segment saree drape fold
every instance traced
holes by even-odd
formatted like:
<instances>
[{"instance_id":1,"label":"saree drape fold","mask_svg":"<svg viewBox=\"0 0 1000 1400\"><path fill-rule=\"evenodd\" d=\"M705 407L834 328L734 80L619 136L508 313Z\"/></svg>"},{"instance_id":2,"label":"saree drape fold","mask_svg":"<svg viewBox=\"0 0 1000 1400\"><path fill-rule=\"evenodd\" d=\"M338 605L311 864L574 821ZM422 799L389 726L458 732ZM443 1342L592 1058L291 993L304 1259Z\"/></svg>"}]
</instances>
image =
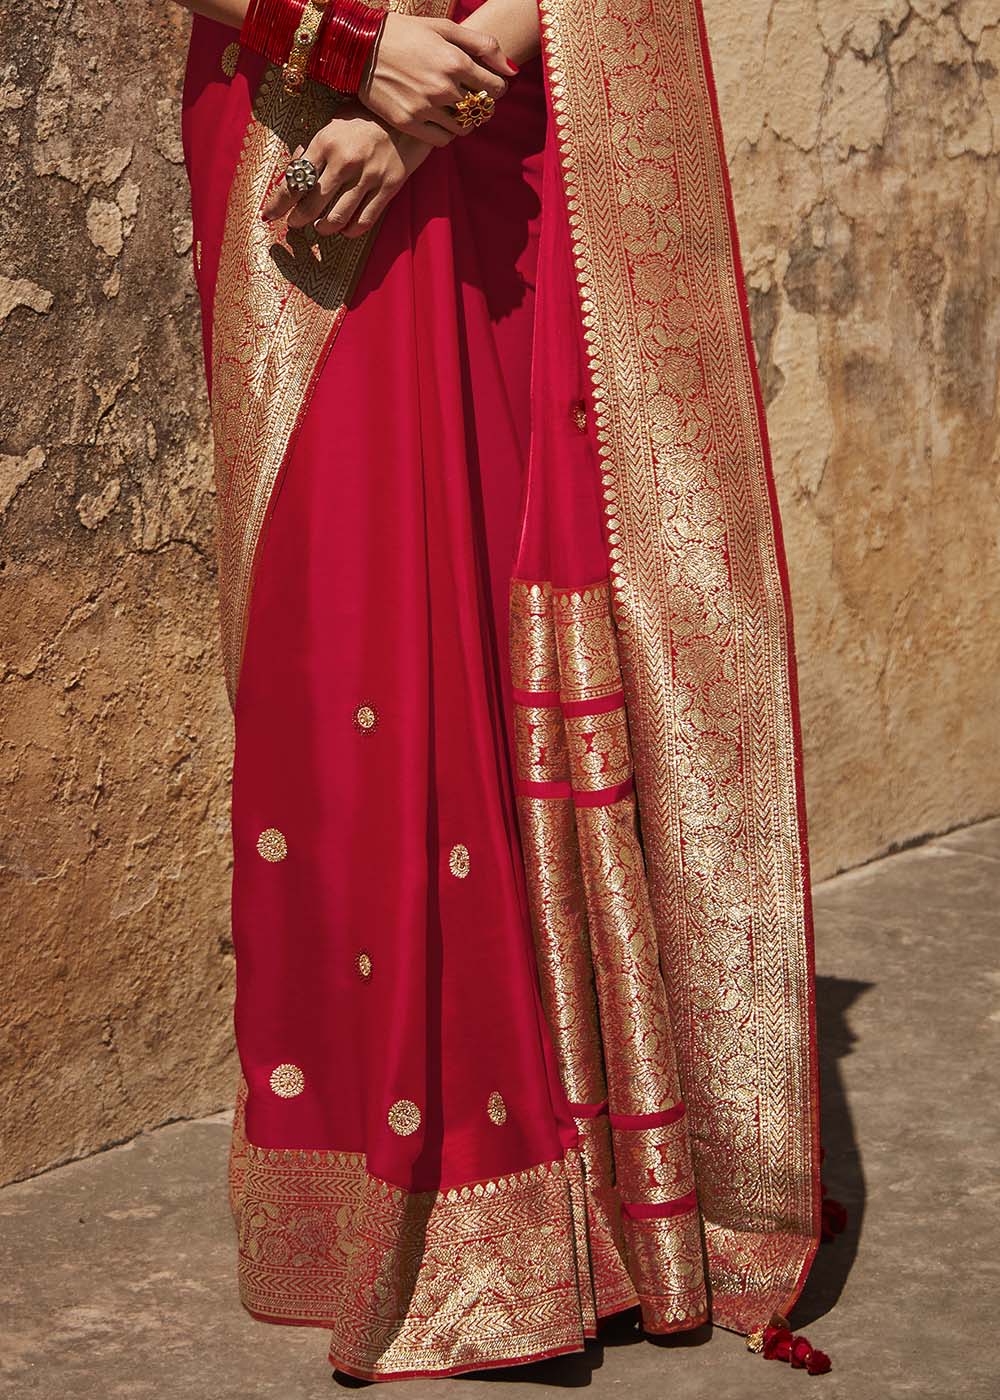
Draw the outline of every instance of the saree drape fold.
<instances>
[{"instance_id":1,"label":"saree drape fold","mask_svg":"<svg viewBox=\"0 0 1000 1400\"><path fill-rule=\"evenodd\" d=\"M681 1331L707 1320L748 1333L795 1303L819 1239L818 1114L809 879L789 593L708 54L698 0L540 0L543 58L524 67L489 126L427 159L370 238L354 241L269 229L259 210L282 163L334 110L315 84L297 101L220 26L194 21L184 124L215 439L222 653L235 716L233 925L237 959L236 1033L242 1068L230 1165L242 1301L259 1318L329 1327L333 1363L364 1379L453 1373L578 1350L601 1317L638 1304L647 1332ZM413 0L392 7L439 16L449 4Z\"/></svg>"}]
</instances>

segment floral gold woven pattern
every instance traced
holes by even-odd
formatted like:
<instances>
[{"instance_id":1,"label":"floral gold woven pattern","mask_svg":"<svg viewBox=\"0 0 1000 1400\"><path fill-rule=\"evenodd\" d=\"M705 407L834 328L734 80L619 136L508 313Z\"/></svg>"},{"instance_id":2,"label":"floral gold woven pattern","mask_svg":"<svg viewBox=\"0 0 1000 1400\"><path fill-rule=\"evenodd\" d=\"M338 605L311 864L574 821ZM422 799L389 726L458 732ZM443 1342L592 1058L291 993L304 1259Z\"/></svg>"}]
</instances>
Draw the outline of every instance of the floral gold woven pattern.
<instances>
[{"instance_id":1,"label":"floral gold woven pattern","mask_svg":"<svg viewBox=\"0 0 1000 1400\"><path fill-rule=\"evenodd\" d=\"M331 1363L364 1379L437 1374L580 1349L595 1327L582 1170L577 1152L504 1176L435 1192L411 1193L368 1174L362 1153L261 1148L246 1142L243 1126L245 1087L240 1088L230 1164L231 1186L238 1227L240 1293L247 1310L263 1319L325 1326L331 1330Z\"/></svg>"},{"instance_id":2,"label":"floral gold woven pattern","mask_svg":"<svg viewBox=\"0 0 1000 1400\"><path fill-rule=\"evenodd\" d=\"M540 0L544 51L566 195L604 497L615 629L623 675L650 901L667 989L705 1228L715 1321L745 1333L790 1306L800 1288L819 1237L818 1126L809 893L790 616L778 517L746 315L722 142L698 0Z\"/></svg>"},{"instance_id":3,"label":"floral gold woven pattern","mask_svg":"<svg viewBox=\"0 0 1000 1400\"><path fill-rule=\"evenodd\" d=\"M543 998L565 1090L577 1112L588 1187L592 1238L602 1241L601 1270L594 1275L599 1297L626 1293L640 1302L648 1330L664 1331L696 1324L707 1310L699 1218L693 1202L694 1181L668 1007L632 792L623 797L605 792L631 780L632 766L608 583L579 590L559 590L539 581L513 580L511 587L511 655L532 657L514 706L518 801L530 905ZM539 795L531 787L539 772L539 731L549 751L565 754L562 774L570 783ZM664 1213L653 1225L644 1219L635 1250L622 1211L634 1206ZM682 1290L671 1282L683 1272Z\"/></svg>"}]
</instances>

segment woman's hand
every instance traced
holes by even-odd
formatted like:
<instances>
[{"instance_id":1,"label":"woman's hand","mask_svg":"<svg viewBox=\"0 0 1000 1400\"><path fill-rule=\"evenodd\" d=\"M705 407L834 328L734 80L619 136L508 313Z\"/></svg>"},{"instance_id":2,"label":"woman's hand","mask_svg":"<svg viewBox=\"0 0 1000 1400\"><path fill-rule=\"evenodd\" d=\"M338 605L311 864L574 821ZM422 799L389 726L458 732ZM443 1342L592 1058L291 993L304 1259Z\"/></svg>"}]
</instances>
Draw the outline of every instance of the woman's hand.
<instances>
[{"instance_id":1,"label":"woman's hand","mask_svg":"<svg viewBox=\"0 0 1000 1400\"><path fill-rule=\"evenodd\" d=\"M320 174L317 186L302 195L289 191L283 180L272 192L262 209L262 217L269 222L286 215L290 228L301 228L312 223L320 235L339 233L349 237L361 236L373 228L393 197L431 151L430 144L391 130L354 102L343 109L315 135L306 148L294 152L309 159Z\"/></svg>"},{"instance_id":2,"label":"woman's hand","mask_svg":"<svg viewBox=\"0 0 1000 1400\"><path fill-rule=\"evenodd\" d=\"M465 24L459 25L447 20L433 20L391 12L387 15L371 72L359 93L360 100L378 117L401 132L433 145L442 146L464 131L448 109L468 92L484 90L496 100L507 90L503 75L513 76L517 70L508 62L495 38Z\"/></svg>"}]
</instances>

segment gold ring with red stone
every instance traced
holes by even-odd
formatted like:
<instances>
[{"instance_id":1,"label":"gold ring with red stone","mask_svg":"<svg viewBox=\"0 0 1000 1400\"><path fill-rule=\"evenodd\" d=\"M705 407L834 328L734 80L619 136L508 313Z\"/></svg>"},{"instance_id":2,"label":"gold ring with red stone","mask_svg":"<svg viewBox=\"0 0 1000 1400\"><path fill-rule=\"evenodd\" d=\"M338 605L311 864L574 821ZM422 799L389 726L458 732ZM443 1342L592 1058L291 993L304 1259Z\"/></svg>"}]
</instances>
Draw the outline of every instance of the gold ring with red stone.
<instances>
[{"instance_id":1,"label":"gold ring with red stone","mask_svg":"<svg viewBox=\"0 0 1000 1400\"><path fill-rule=\"evenodd\" d=\"M495 100L484 90L468 91L451 109L454 116L464 131L481 126L491 119L495 111Z\"/></svg>"}]
</instances>

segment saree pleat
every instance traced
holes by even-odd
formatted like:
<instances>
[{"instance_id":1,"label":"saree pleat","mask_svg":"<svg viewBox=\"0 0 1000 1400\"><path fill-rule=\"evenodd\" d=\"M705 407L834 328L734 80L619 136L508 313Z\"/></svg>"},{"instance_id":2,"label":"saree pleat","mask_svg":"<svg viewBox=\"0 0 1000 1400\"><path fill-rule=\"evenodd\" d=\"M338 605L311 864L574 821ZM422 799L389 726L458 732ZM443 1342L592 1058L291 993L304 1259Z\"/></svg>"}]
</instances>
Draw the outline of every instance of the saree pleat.
<instances>
[{"instance_id":1,"label":"saree pleat","mask_svg":"<svg viewBox=\"0 0 1000 1400\"><path fill-rule=\"evenodd\" d=\"M517 708L518 803L528 849L529 886L544 1002L555 1040L562 1078L579 1118L587 1183L594 1194L592 1236L617 1249L604 1249L595 1271L599 1312L638 1298L647 1331L666 1332L696 1325L708 1316L699 1217L666 999L636 822L627 726L606 582L578 592L518 580L511 587L511 652Z\"/></svg>"},{"instance_id":2,"label":"saree pleat","mask_svg":"<svg viewBox=\"0 0 1000 1400\"><path fill-rule=\"evenodd\" d=\"M543 62L525 68L488 129L427 161L366 240L269 230L258 216L276 170L334 110L321 88L288 100L273 70L245 54L222 62L230 87L193 77L188 153L216 449L219 579L224 665L236 719L233 909L241 1079L229 1162L242 1302L258 1318L330 1328L332 1363L363 1379L447 1374L578 1350L602 1317L638 1304L646 1331L665 1334L712 1320L747 1333L795 1302L819 1236L818 1135L808 871L788 584L698 0L541 0ZM226 31L197 20L195 32L216 69ZM449 12L447 0L403 0L391 7L429 16Z\"/></svg>"}]
</instances>

